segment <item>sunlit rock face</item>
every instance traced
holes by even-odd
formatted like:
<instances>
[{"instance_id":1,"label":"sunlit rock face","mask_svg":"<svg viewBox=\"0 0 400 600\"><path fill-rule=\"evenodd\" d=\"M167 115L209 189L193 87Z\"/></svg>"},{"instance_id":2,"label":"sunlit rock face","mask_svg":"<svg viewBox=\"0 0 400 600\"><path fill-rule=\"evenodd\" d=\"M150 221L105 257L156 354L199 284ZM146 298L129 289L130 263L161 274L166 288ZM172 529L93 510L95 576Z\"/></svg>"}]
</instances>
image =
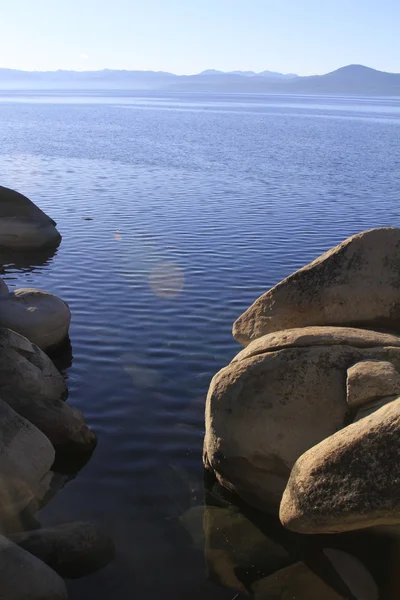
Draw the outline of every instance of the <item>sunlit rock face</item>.
<instances>
[{"instance_id":1,"label":"sunlit rock face","mask_svg":"<svg viewBox=\"0 0 400 600\"><path fill-rule=\"evenodd\" d=\"M382 228L364 232L350 238L284 280L258 299L234 324L234 335L245 347L229 365L216 374L211 383L206 404L206 432L204 444L204 465L217 476L221 484L261 510L280 515L283 524L294 531L304 533L331 533L400 522L396 456L400 453L399 409L400 377L400 228Z\"/></svg>"},{"instance_id":2,"label":"sunlit rock face","mask_svg":"<svg viewBox=\"0 0 400 600\"><path fill-rule=\"evenodd\" d=\"M0 327L8 328L22 335L43 350L48 351L62 344L68 337L71 315L68 305L61 298L44 291L27 288L9 292L6 285L3 281L0 288Z\"/></svg>"},{"instance_id":3,"label":"sunlit rock face","mask_svg":"<svg viewBox=\"0 0 400 600\"><path fill-rule=\"evenodd\" d=\"M13 248L17 250L34 249L49 247L57 247L61 241L61 236L56 228L56 223L27 198L23 195L13 190L0 186L0 247Z\"/></svg>"}]
</instances>

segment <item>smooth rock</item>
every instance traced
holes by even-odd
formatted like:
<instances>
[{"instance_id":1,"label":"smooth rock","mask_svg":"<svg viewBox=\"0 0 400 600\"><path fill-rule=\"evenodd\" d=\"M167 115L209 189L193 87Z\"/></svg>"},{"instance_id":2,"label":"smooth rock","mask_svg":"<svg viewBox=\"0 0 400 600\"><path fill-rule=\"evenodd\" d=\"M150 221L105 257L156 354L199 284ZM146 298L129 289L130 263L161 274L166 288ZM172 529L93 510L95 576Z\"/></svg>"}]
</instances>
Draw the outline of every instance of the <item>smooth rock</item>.
<instances>
[{"instance_id":1,"label":"smooth rock","mask_svg":"<svg viewBox=\"0 0 400 600\"><path fill-rule=\"evenodd\" d=\"M398 337L376 332L342 328L320 328L316 327L275 333L256 340L238 355L229 366L221 370L212 380L206 404L206 433L204 447L204 464L215 473L220 483L260 509L276 514L291 470L296 460L306 451L345 426L352 418L346 399L346 382L348 369L360 361L373 360L391 362L396 369L400 369L400 350Z\"/></svg>"},{"instance_id":2,"label":"smooth rock","mask_svg":"<svg viewBox=\"0 0 400 600\"><path fill-rule=\"evenodd\" d=\"M89 453L96 445L96 436L85 423L81 413L63 401L67 393L67 388L64 380L47 355L27 339L11 330L0 328L0 396L20 415L32 423L46 435L56 449L76 453Z\"/></svg>"},{"instance_id":3,"label":"smooth rock","mask_svg":"<svg viewBox=\"0 0 400 600\"><path fill-rule=\"evenodd\" d=\"M15 248L17 250L30 248L35 249L49 246L54 247L58 246L62 238L56 228L56 223L27 198L21 194L13 190L0 186L0 246L11 248Z\"/></svg>"},{"instance_id":4,"label":"smooth rock","mask_svg":"<svg viewBox=\"0 0 400 600\"><path fill-rule=\"evenodd\" d=\"M6 295L3 284L0 296L0 326L16 331L44 350L48 350L58 346L67 339L71 319L71 315L68 305L60 298L47 292L33 289L19 289Z\"/></svg>"},{"instance_id":5,"label":"smooth rock","mask_svg":"<svg viewBox=\"0 0 400 600\"><path fill-rule=\"evenodd\" d=\"M314 261L293 274L260 297L238 318L233 327L233 335L241 343L246 346L253 340L271 332L312 325L335 325L376 329L384 328L393 331L400 331L400 228L380 228L364 232L349 238Z\"/></svg>"},{"instance_id":6,"label":"smooth rock","mask_svg":"<svg viewBox=\"0 0 400 600\"><path fill-rule=\"evenodd\" d=\"M107 566L115 557L115 546L110 537L91 524L77 522L50 528L18 533L11 535L10 539L19 546L45 563L61 576L67 578L79 578L95 572Z\"/></svg>"},{"instance_id":7,"label":"smooth rock","mask_svg":"<svg viewBox=\"0 0 400 600\"><path fill-rule=\"evenodd\" d=\"M396 524L400 523L400 397L370 415L343 429L322 442L301 456L293 468L280 508L280 518L283 525L292 530L302 533L334 533L359 529L375 526Z\"/></svg>"},{"instance_id":8,"label":"smooth rock","mask_svg":"<svg viewBox=\"0 0 400 600\"><path fill-rule=\"evenodd\" d=\"M379 591L376 582L370 573L359 559L347 552L332 548L325 548L323 552L350 591L354 598L358 600L379 600Z\"/></svg>"},{"instance_id":9,"label":"smooth rock","mask_svg":"<svg viewBox=\"0 0 400 600\"><path fill-rule=\"evenodd\" d=\"M17 514L38 496L42 494L43 486L46 486L45 479L49 472L54 461L55 455L54 450L49 440L35 426L19 415L7 404L0 399L0 519L5 519L12 515Z\"/></svg>"},{"instance_id":10,"label":"smooth rock","mask_svg":"<svg viewBox=\"0 0 400 600\"><path fill-rule=\"evenodd\" d=\"M384 397L400 394L400 374L396 369L392 363L383 361L362 361L353 366L348 370L347 377L347 402L350 407L357 408L368 403Z\"/></svg>"},{"instance_id":11,"label":"smooth rock","mask_svg":"<svg viewBox=\"0 0 400 600\"><path fill-rule=\"evenodd\" d=\"M67 600L68 596L65 584L59 576L44 563L9 540L0 535L0 594L1 600Z\"/></svg>"},{"instance_id":12,"label":"smooth rock","mask_svg":"<svg viewBox=\"0 0 400 600\"><path fill-rule=\"evenodd\" d=\"M254 583L252 587L253 595L255 600L348 600L346 596L338 593L312 571L302 562L297 563L280 570L266 578L260 580Z\"/></svg>"}]
</instances>

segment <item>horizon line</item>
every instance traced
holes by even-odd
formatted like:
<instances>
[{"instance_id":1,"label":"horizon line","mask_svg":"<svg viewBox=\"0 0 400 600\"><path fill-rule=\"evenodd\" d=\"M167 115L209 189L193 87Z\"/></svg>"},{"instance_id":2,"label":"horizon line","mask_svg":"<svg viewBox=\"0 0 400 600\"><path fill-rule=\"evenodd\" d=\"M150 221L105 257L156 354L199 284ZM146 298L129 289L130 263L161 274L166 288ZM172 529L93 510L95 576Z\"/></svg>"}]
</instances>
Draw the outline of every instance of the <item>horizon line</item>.
<instances>
[{"instance_id":1,"label":"horizon line","mask_svg":"<svg viewBox=\"0 0 400 600\"><path fill-rule=\"evenodd\" d=\"M68 69L64 68L54 69L24 69L0 66L0 71L12 71L22 73L41 73L45 74L58 73L91 73L114 72L122 72L127 73L131 72L140 73L149 73L173 75L177 77L194 76L203 74L208 72L218 74L233 74L240 75L246 73L251 73L256 76L266 72L274 73L285 76L302 77L319 76L328 74L349 67L360 67L374 71L391 74L400 74L400 72L385 71L380 69L376 69L360 63L349 63L327 72L319 73L315 73L311 75L302 75L292 72L284 73L279 71L264 69L261 71L255 71L251 69L234 69L229 71L225 71L218 69L208 68L198 72L186 73L176 73L169 71L150 69L143 69L111 68L106 67L97 69Z\"/></svg>"}]
</instances>

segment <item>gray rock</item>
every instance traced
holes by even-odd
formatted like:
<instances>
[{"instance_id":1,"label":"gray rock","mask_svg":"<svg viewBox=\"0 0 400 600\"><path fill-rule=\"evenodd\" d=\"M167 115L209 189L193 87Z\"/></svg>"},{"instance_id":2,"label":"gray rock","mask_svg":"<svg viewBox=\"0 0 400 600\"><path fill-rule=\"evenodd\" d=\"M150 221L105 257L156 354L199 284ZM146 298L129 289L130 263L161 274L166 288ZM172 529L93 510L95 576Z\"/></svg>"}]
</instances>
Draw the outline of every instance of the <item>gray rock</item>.
<instances>
[{"instance_id":1,"label":"gray rock","mask_svg":"<svg viewBox=\"0 0 400 600\"><path fill-rule=\"evenodd\" d=\"M95 434L87 427L81 413L67 404L63 400L67 393L67 389L64 380L47 355L25 338L14 332L0 327L0 396L19 414L40 429L48 438L57 449L78 453L86 453L91 451L96 444Z\"/></svg>"},{"instance_id":2,"label":"gray rock","mask_svg":"<svg viewBox=\"0 0 400 600\"><path fill-rule=\"evenodd\" d=\"M50 442L37 428L15 412L10 406L0 399L0 516L2 520L18 513L37 497L42 495L43 487L47 487L46 479L54 461L55 455L54 450Z\"/></svg>"},{"instance_id":3,"label":"gray rock","mask_svg":"<svg viewBox=\"0 0 400 600\"><path fill-rule=\"evenodd\" d=\"M16 250L25 249L34 249L46 247L57 247L61 241L61 237L56 228L56 223L27 198L21 194L13 190L0 186L0 247L15 248Z\"/></svg>"},{"instance_id":4,"label":"gray rock","mask_svg":"<svg viewBox=\"0 0 400 600\"><path fill-rule=\"evenodd\" d=\"M44 350L48 351L58 346L67 339L71 319L71 315L68 305L60 298L47 292L33 289L19 289L6 295L3 281L0 296L0 326L16 331Z\"/></svg>"},{"instance_id":5,"label":"gray rock","mask_svg":"<svg viewBox=\"0 0 400 600\"><path fill-rule=\"evenodd\" d=\"M1 600L67 600L68 596L65 584L57 574L41 561L35 557L2 536L0 536L0 594Z\"/></svg>"},{"instance_id":6,"label":"gray rock","mask_svg":"<svg viewBox=\"0 0 400 600\"><path fill-rule=\"evenodd\" d=\"M13 534L10 537L13 542L45 563L64 578L79 578L104 568L115 558L115 546L111 538L94 526L86 523L72 523L50 528Z\"/></svg>"},{"instance_id":7,"label":"gray rock","mask_svg":"<svg viewBox=\"0 0 400 600\"><path fill-rule=\"evenodd\" d=\"M348 239L338 246L330 250L305 267L293 274L260 297L234 324L233 335L242 345L247 345L253 340L271 332L312 325L335 325L376 329L385 328L391 331L400 331L400 228L382 228L363 232Z\"/></svg>"},{"instance_id":8,"label":"gray rock","mask_svg":"<svg viewBox=\"0 0 400 600\"><path fill-rule=\"evenodd\" d=\"M396 524L400 523L400 463L398 459L400 452L400 397L370 415L343 429L309 450L300 457L293 469L280 506L280 519L285 527L301 533L334 533L376 526Z\"/></svg>"}]
</instances>

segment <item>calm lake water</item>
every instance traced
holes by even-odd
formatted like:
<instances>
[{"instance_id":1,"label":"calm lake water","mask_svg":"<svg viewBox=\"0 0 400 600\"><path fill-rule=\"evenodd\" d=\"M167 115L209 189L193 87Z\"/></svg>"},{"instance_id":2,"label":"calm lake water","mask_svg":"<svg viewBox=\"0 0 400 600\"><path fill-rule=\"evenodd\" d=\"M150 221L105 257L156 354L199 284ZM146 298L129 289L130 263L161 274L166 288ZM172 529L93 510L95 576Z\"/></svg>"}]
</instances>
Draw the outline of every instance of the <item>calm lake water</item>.
<instances>
[{"instance_id":1,"label":"calm lake water","mask_svg":"<svg viewBox=\"0 0 400 600\"><path fill-rule=\"evenodd\" d=\"M204 428L204 400L211 377L241 349L231 336L231 324L248 305L269 287L351 234L376 226L400 226L400 99L289 97L250 95L153 95L121 93L69 94L0 92L0 183L25 193L56 220L64 241L55 255L46 261L7 266L5 278L10 287L38 287L62 296L71 306L73 318L71 332L73 363L66 369L71 403L81 409L100 442L91 460L37 516L42 525L85 519L103 526L114 538L118 549L118 559L102 572L69 585L71 599L158 599L231 600L263 574L252 574L254 555L248 565L230 572L227 555L247 563L223 519L221 548L215 538L209 506L203 528L204 483L201 457ZM382 575L381 551L368 562L385 597L396 598L391 570ZM275 570L262 558L265 573ZM374 596L355 595L363 600Z\"/></svg>"}]
</instances>

